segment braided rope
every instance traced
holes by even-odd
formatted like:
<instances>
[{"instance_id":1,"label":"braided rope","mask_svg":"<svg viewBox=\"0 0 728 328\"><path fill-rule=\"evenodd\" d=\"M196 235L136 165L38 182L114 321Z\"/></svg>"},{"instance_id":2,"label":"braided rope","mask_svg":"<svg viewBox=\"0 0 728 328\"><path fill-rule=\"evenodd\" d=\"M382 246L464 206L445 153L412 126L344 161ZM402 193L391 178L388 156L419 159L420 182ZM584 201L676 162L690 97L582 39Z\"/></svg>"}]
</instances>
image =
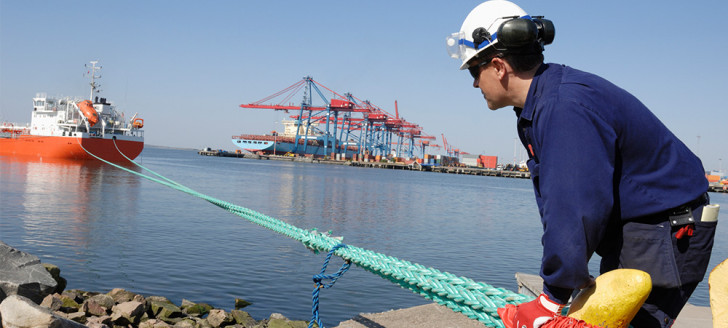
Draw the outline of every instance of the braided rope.
<instances>
[{"instance_id":1,"label":"braided rope","mask_svg":"<svg viewBox=\"0 0 728 328\"><path fill-rule=\"evenodd\" d=\"M115 167L149 180L205 200L251 222L298 241L314 251L332 252L345 260L426 298L479 321L490 327L505 328L496 311L509 303L516 305L533 300L533 297L516 293L503 288L497 288L482 282L476 282L466 277L461 277L383 254L350 245L335 249L336 246L341 244L341 238L335 238L314 230L306 230L244 207L223 201L201 193L164 177L149 169L129 159L133 163L159 177L159 179L129 169L102 159L87 151L91 155L100 160Z\"/></svg>"}]
</instances>

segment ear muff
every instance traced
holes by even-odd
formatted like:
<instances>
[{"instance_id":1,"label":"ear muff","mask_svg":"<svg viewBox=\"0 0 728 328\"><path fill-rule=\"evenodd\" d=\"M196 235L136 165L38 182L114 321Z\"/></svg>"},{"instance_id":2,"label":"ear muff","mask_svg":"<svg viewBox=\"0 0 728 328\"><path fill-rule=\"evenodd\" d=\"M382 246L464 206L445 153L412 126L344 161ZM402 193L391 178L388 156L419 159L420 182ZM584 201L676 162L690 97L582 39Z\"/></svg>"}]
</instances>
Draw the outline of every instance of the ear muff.
<instances>
[{"instance_id":1,"label":"ear muff","mask_svg":"<svg viewBox=\"0 0 728 328\"><path fill-rule=\"evenodd\" d=\"M500 44L507 49L519 48L533 44L538 39L538 27L532 20L528 19L515 18L505 22L497 29L497 38Z\"/></svg>"},{"instance_id":2,"label":"ear muff","mask_svg":"<svg viewBox=\"0 0 728 328\"><path fill-rule=\"evenodd\" d=\"M540 18L529 19L525 18L515 18L505 22L499 27L496 35L499 42L506 50L516 49L526 47L538 43L542 46L553 42L555 35L555 30L553 22L549 20Z\"/></svg>"},{"instance_id":3,"label":"ear muff","mask_svg":"<svg viewBox=\"0 0 728 328\"><path fill-rule=\"evenodd\" d=\"M539 33L539 39L544 45L551 44L555 37L555 28L553 22L550 20L541 18L537 18L533 20L537 26Z\"/></svg>"}]
</instances>

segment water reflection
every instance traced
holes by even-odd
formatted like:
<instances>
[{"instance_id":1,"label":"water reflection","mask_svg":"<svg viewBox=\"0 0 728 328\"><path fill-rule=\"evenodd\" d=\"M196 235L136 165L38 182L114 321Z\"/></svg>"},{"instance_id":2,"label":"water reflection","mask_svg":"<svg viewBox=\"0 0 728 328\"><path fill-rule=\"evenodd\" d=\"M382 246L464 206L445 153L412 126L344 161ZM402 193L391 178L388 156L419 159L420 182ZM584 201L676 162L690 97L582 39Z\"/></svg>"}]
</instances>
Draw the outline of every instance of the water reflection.
<instances>
[{"instance_id":1,"label":"water reflection","mask_svg":"<svg viewBox=\"0 0 728 328\"><path fill-rule=\"evenodd\" d=\"M3 203L3 217L9 217L16 214L22 223L19 228L24 243L33 244L36 248L63 245L86 249L96 242L104 243L102 239L95 238L97 229L104 229L105 224L113 221L115 226L120 218L135 218L137 200L139 192L139 178L119 169L97 161L42 160L18 158L2 156L0 162L3 185L3 198L9 197L8 204Z\"/></svg>"},{"instance_id":2,"label":"water reflection","mask_svg":"<svg viewBox=\"0 0 728 328\"><path fill-rule=\"evenodd\" d=\"M357 225L371 223L373 218L382 214L396 212L411 213L410 202L407 198L417 194L405 189L400 183L383 181L381 177L373 178L370 174L382 173L375 170L368 171L364 169L361 176L351 174L344 168L336 166L328 167L313 167L309 165L292 164L290 165L281 165L268 188L268 202L278 204L275 209L279 212L274 216L294 222L300 222L304 225L313 223L300 221L306 218L323 227L343 227L348 224ZM397 219L409 219L405 216Z\"/></svg>"}]
</instances>

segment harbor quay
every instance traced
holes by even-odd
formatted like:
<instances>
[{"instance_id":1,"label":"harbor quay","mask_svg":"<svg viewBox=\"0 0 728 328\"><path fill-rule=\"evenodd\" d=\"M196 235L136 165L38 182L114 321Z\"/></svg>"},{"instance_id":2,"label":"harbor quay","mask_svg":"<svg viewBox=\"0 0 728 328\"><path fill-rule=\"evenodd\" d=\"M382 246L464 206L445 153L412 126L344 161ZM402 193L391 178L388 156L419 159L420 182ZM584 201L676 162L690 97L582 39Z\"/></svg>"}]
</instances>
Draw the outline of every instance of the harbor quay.
<instances>
[{"instance_id":1,"label":"harbor quay","mask_svg":"<svg viewBox=\"0 0 728 328\"><path fill-rule=\"evenodd\" d=\"M336 165L342 165L372 168L421 171L455 174L530 179L530 172L526 171L513 170L493 169L460 165L456 166L450 165L436 165L424 164L411 160L407 162L384 159L378 161L375 159L365 161L348 159L344 160L334 158L306 156L279 155L265 154L258 154L239 152L233 152L222 150L213 150L209 148L197 151L199 155L206 156L229 157L263 160L288 161L312 163ZM709 182L708 192L728 193L728 185L723 181Z\"/></svg>"},{"instance_id":2,"label":"harbor quay","mask_svg":"<svg viewBox=\"0 0 728 328\"><path fill-rule=\"evenodd\" d=\"M265 160L286 161L349 166L398 170L407 170L469 175L491 176L530 179L530 172L526 171L515 171L483 168L477 167L423 164L411 160L407 162L390 160L385 159L377 161L376 159L366 160L350 160L352 159L341 160L326 158L318 158L310 156L265 155L239 152L232 152L221 150L210 150L206 149L197 151L199 155L204 156L231 157L248 159Z\"/></svg>"},{"instance_id":3,"label":"harbor quay","mask_svg":"<svg viewBox=\"0 0 728 328\"><path fill-rule=\"evenodd\" d=\"M707 191L713 192L724 193L728 193L728 184L718 182L714 182L709 184L709 190Z\"/></svg>"}]
</instances>

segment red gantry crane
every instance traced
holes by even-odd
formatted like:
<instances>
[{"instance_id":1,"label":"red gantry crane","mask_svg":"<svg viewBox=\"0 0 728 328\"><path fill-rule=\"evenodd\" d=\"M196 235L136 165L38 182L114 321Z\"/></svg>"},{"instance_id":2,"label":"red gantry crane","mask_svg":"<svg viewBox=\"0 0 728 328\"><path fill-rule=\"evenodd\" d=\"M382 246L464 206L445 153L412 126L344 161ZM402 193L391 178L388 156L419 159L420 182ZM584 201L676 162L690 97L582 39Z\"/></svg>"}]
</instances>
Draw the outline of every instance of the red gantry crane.
<instances>
[{"instance_id":1,"label":"red gantry crane","mask_svg":"<svg viewBox=\"0 0 728 328\"><path fill-rule=\"evenodd\" d=\"M239 106L243 108L272 109L278 111L298 111L298 115L289 116L295 120L296 134L294 138L294 153L305 154L311 153L307 147L323 147L323 154L336 153L348 150L353 150L360 154L389 155L415 157L416 144L421 146L423 156L426 144L417 144L416 140L425 139L435 139L422 135L422 127L399 117L398 105L395 100L395 116L365 100L358 99L349 93L342 95L328 88L309 77L305 78L282 90L255 102ZM302 90L304 94L300 105L294 105L290 100ZM313 92L318 94L323 104L313 105ZM324 124L324 129L316 128ZM254 136L244 135L237 138ZM398 140L392 140L395 136Z\"/></svg>"}]
</instances>

